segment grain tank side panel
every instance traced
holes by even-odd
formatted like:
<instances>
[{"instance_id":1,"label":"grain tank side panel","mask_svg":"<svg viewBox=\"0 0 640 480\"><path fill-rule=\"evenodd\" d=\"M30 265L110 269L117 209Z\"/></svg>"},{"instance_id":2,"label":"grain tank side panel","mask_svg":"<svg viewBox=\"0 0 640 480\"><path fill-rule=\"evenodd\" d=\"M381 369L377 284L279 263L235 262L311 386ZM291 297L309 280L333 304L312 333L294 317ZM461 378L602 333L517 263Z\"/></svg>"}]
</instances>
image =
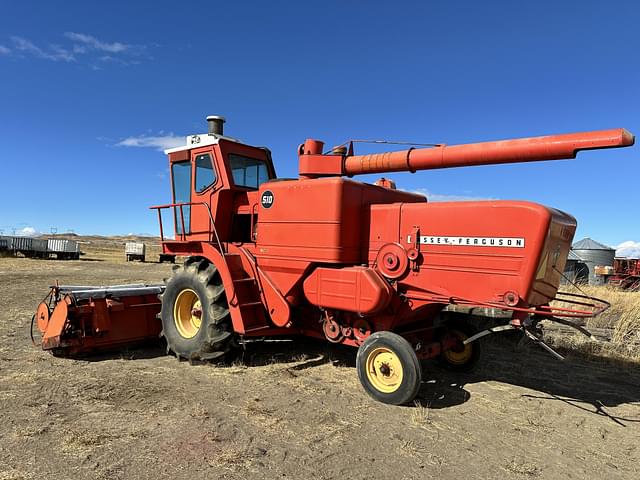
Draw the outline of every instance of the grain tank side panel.
<instances>
[{"instance_id":1,"label":"grain tank side panel","mask_svg":"<svg viewBox=\"0 0 640 480\"><path fill-rule=\"evenodd\" d=\"M349 219L357 218L362 200L361 191L355 183L337 178L312 181L290 181L270 182L263 184L260 190L260 200L257 230L257 258L283 258L331 263L353 263L358 261L360 256L360 232L359 223Z\"/></svg>"},{"instance_id":2,"label":"grain tank side panel","mask_svg":"<svg viewBox=\"0 0 640 480\"><path fill-rule=\"evenodd\" d=\"M541 259L549 259L546 245L554 216L570 225L575 223L571 217L543 206L527 202L488 201L484 202L467 202L371 206L372 228L369 243L369 264L374 265L381 244L396 242L408 250L417 246L420 252L416 270L409 272L399 280L402 289L435 292L447 296L482 302L503 302L506 292L515 292L522 301L533 305L547 303L553 296L560 280L553 275L543 275L536 295L532 294ZM560 252L556 255L559 265L562 252L568 251L571 239L556 234L548 247L555 249L560 244ZM399 217L399 228L397 234L392 217ZM549 284L546 288L539 288L545 282Z\"/></svg>"},{"instance_id":3,"label":"grain tank side panel","mask_svg":"<svg viewBox=\"0 0 640 480\"><path fill-rule=\"evenodd\" d=\"M367 238L369 222L362 218L367 212L365 208L368 204L398 202L426 202L425 196L379 187L342 178L327 178L323 179L282 181L264 183L260 190L260 199L267 199L258 206L257 249L256 254L258 258L283 258L323 263L361 263L363 254L362 238Z\"/></svg>"}]
</instances>

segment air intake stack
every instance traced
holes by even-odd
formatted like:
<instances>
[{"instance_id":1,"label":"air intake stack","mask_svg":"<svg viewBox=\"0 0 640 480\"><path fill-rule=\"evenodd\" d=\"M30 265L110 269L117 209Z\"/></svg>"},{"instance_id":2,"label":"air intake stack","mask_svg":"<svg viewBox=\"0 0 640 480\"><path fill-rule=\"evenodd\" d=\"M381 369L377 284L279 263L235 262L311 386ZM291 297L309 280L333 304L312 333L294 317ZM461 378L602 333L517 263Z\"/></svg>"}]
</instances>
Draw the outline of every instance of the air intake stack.
<instances>
[{"instance_id":1,"label":"air intake stack","mask_svg":"<svg viewBox=\"0 0 640 480\"><path fill-rule=\"evenodd\" d=\"M223 136L223 124L227 121L224 117L216 115L211 115L206 117L208 125L208 135L214 135Z\"/></svg>"}]
</instances>

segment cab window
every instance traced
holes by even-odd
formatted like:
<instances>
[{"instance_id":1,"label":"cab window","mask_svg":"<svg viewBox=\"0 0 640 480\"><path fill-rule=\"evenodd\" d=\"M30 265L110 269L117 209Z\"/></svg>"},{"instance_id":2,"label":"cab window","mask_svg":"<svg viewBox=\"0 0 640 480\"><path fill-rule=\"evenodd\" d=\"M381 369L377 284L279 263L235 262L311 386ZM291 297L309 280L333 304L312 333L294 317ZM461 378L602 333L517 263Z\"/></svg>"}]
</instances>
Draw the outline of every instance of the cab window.
<instances>
[{"instance_id":1,"label":"cab window","mask_svg":"<svg viewBox=\"0 0 640 480\"><path fill-rule=\"evenodd\" d=\"M229 154L229 160L235 185L248 188L253 190L257 190L261 184L269 180L269 171L266 161L255 159L236 154Z\"/></svg>"},{"instance_id":2,"label":"cab window","mask_svg":"<svg viewBox=\"0 0 640 480\"><path fill-rule=\"evenodd\" d=\"M179 208L174 208L176 232L179 234L190 232L190 205L188 205L191 201L191 163L187 161L185 162L177 162L172 164L172 171L173 189L174 203L179 204L187 204L182 207L182 214ZM183 218L184 220L184 233L183 230Z\"/></svg>"},{"instance_id":3,"label":"cab window","mask_svg":"<svg viewBox=\"0 0 640 480\"><path fill-rule=\"evenodd\" d=\"M196 156L195 163L195 189L197 193L201 193L213 184L216 180L216 174L212 164L211 155L207 153Z\"/></svg>"}]
</instances>

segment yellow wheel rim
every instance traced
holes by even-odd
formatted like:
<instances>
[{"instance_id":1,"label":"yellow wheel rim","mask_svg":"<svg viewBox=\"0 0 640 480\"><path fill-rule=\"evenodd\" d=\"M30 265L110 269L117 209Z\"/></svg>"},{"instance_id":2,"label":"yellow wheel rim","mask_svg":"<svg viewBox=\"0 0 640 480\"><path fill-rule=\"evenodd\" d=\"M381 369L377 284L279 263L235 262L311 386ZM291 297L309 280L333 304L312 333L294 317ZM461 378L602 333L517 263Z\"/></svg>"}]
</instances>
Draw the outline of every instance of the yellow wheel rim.
<instances>
[{"instance_id":1,"label":"yellow wheel rim","mask_svg":"<svg viewBox=\"0 0 640 480\"><path fill-rule=\"evenodd\" d=\"M184 338L193 338L198 332L201 326L202 308L200 300L195 291L191 289L185 289L180 292L176 298L174 305L174 323L179 334Z\"/></svg>"},{"instance_id":2,"label":"yellow wheel rim","mask_svg":"<svg viewBox=\"0 0 640 480\"><path fill-rule=\"evenodd\" d=\"M442 354L446 361L454 365L462 365L468 362L472 356L473 348L471 344L465 344L461 343L469 337L465 334L457 330L453 330L448 333L460 340L460 344L451 349L447 350Z\"/></svg>"},{"instance_id":3,"label":"yellow wheel rim","mask_svg":"<svg viewBox=\"0 0 640 480\"><path fill-rule=\"evenodd\" d=\"M399 358L393 351L385 347L379 347L370 352L366 361L366 371L369 382L379 391L385 393L394 393L400 386L403 379L403 368Z\"/></svg>"}]
</instances>

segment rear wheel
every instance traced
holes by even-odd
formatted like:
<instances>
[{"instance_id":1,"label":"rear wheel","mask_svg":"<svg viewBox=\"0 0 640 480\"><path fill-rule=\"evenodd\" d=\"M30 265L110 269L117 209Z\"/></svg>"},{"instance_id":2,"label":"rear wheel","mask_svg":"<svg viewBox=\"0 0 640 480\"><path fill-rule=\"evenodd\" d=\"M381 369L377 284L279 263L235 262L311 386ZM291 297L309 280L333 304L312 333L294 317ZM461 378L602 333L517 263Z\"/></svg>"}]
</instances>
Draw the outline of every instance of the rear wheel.
<instances>
[{"instance_id":1,"label":"rear wheel","mask_svg":"<svg viewBox=\"0 0 640 480\"><path fill-rule=\"evenodd\" d=\"M163 329L162 334L167 342L167 350L173 352L177 357L192 360L212 360L222 357L232 349L234 343L229 311L222 280L215 266L206 260L190 258L186 260L183 268L176 268L174 275L169 279L165 291L161 297L162 302L161 315Z\"/></svg>"},{"instance_id":2,"label":"rear wheel","mask_svg":"<svg viewBox=\"0 0 640 480\"><path fill-rule=\"evenodd\" d=\"M449 370L461 372L469 372L474 370L480 361L482 354L481 345L477 340L469 344L463 344L466 339L476 334L479 330L464 319L460 318L453 318L444 324L441 334L441 338L448 338L453 340L454 344L451 348L442 352L438 358L438 363L443 367Z\"/></svg>"},{"instance_id":3,"label":"rear wheel","mask_svg":"<svg viewBox=\"0 0 640 480\"><path fill-rule=\"evenodd\" d=\"M420 387L422 375L421 367L416 354L410 343L402 337L391 332L384 331L371 334L359 348L356 362L356 366L360 382L369 395L375 399L384 403L396 405L406 404L415 398Z\"/></svg>"}]
</instances>

